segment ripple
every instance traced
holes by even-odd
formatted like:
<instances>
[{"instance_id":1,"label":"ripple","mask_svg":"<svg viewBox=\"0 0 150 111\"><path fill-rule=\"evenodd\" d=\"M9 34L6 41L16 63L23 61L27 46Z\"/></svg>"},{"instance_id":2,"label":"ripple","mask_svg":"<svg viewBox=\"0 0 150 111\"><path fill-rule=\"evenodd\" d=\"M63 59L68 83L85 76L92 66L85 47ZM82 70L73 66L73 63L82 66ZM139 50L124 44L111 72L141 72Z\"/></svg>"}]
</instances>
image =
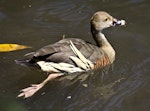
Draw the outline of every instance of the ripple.
<instances>
[{"instance_id":1,"label":"ripple","mask_svg":"<svg viewBox=\"0 0 150 111\"><path fill-rule=\"evenodd\" d=\"M0 21L1 21L6 18L5 14L1 12L0 13Z\"/></svg>"},{"instance_id":2,"label":"ripple","mask_svg":"<svg viewBox=\"0 0 150 111\"><path fill-rule=\"evenodd\" d=\"M112 110L121 108L122 105L124 100L126 99L124 98L126 98L133 95L134 93L138 92L139 89L147 82L148 82L147 78L146 77L146 71L147 73L149 69L148 67L150 62L150 58L149 57L145 59L140 63L134 67L133 68L131 73L129 74L132 75L128 77L124 82L120 84L116 91L117 93L107 102L108 103L104 105L104 111Z\"/></svg>"},{"instance_id":3,"label":"ripple","mask_svg":"<svg viewBox=\"0 0 150 111\"><path fill-rule=\"evenodd\" d=\"M72 1L69 1L65 2L67 1L56 2L58 1L50 3L49 4L45 4L39 8L38 8L34 18L34 22L36 22L36 25L41 26L41 25L47 27L53 27L59 24L57 24L58 22L61 26L63 24L70 26L74 26L75 27L88 17L89 14L87 13L86 6L84 4L80 4ZM64 27L59 27L62 28Z\"/></svg>"}]
</instances>

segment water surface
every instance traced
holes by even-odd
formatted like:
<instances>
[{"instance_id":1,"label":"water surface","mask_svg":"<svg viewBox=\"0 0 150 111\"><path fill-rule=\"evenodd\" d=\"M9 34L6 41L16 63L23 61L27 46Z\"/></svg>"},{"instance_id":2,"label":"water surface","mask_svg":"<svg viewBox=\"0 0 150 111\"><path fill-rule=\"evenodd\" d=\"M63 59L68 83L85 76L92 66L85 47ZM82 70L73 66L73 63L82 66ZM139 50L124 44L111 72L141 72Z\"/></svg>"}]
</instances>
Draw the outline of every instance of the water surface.
<instances>
[{"instance_id":1,"label":"water surface","mask_svg":"<svg viewBox=\"0 0 150 111\"><path fill-rule=\"evenodd\" d=\"M11 1L7 0L2 0L0 3L0 43L17 43L33 47L34 48L24 50L6 53L0 53L0 104L1 110L12 111L53 111L148 111L150 108L150 87L149 83L150 79L150 52L149 23L150 17L149 13L150 1L146 0L88 0L84 1L78 0L72 0L68 1L62 0L42 0L38 1L32 0L25 1L15 0ZM46 74L37 70L24 67L15 64L14 60L22 58L25 53L36 50L41 47L55 42L61 39L63 35L70 37L80 38L93 43L95 43L91 36L90 29L90 18L94 12L98 11L103 10L108 12L116 18L125 19L127 23L126 27L120 27L110 28L104 31L106 36L117 52L113 70L111 70L102 78L102 70L95 71L93 75L85 80L79 79L72 81L68 80L64 81L54 81L47 84L44 88L31 98L27 99L17 99L16 97L19 92L19 90L28 86L33 83L39 83L46 78ZM82 75L89 75L94 72L90 72L89 73L85 73ZM84 87L85 83L88 87Z\"/></svg>"}]
</instances>

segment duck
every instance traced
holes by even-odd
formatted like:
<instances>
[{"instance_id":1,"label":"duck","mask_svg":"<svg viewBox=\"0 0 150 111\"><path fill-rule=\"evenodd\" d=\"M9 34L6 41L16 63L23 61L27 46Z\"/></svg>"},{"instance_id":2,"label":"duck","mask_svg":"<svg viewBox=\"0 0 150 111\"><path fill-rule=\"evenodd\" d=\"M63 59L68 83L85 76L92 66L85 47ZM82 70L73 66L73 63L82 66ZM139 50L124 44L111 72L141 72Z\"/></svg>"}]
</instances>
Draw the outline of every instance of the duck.
<instances>
[{"instance_id":1,"label":"duck","mask_svg":"<svg viewBox=\"0 0 150 111\"><path fill-rule=\"evenodd\" d=\"M106 67L114 62L115 58L115 51L111 44L110 44L105 36L102 32L102 30L109 27L118 26L123 26L126 24L125 20L119 20L113 17L108 13L104 11L99 11L95 13L94 13L90 20L91 30L92 36L96 43L96 45L81 39L75 38L65 38L53 44L52 44L45 46L34 52L31 52L27 54L25 54L24 59L18 60L16 60L16 63L21 65L30 66L34 66L49 74L47 78L39 84L33 84L30 86L21 90L17 97L22 97L27 98L32 96L38 91L49 81L62 76L62 75L73 74L76 72L84 72L97 69Z\"/></svg>"}]
</instances>

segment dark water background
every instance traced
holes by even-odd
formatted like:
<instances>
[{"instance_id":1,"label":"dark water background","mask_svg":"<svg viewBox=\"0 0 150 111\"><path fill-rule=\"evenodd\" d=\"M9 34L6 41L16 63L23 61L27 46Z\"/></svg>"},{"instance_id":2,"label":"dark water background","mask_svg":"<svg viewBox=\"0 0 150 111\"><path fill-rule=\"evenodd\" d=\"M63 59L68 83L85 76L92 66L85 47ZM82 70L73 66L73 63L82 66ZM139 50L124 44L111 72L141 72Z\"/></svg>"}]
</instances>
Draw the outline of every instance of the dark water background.
<instances>
[{"instance_id":1,"label":"dark water background","mask_svg":"<svg viewBox=\"0 0 150 111\"><path fill-rule=\"evenodd\" d=\"M150 22L150 0L71 0L67 1L63 0L42 0L38 1L34 0L0 0L0 43L14 43L21 44L33 47L34 48L24 50L6 53L0 53L0 107L1 111L150 111L150 43L150 32L149 28ZM110 28L104 31L108 39L116 50L117 55L113 71L110 70L104 77L102 82L102 73L100 70L95 72L93 76L84 81L79 80L74 83L68 80L59 82L55 81L49 83L44 88L31 98L27 99L17 99L16 97L20 89L24 88L33 83L39 83L46 78L46 74L38 71L15 64L14 60L22 58L24 54L37 49L41 47L57 41L61 39L63 34L67 37L76 37L95 43L91 37L89 20L93 13L100 10L108 11L112 15L117 18L125 19L127 23L126 27L120 27ZM89 85L84 88L83 84Z\"/></svg>"}]
</instances>

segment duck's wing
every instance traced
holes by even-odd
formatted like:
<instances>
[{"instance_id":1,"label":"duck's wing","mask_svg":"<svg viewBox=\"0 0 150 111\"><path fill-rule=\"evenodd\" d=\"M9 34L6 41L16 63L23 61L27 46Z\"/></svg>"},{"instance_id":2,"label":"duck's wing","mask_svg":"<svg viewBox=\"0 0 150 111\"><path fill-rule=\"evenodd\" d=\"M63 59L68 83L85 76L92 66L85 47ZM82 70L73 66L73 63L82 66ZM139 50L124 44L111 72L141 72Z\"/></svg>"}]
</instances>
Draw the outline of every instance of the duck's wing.
<instances>
[{"instance_id":1,"label":"duck's wing","mask_svg":"<svg viewBox=\"0 0 150 111\"><path fill-rule=\"evenodd\" d=\"M76 56L74 52L72 50L70 46L70 41L72 41L72 42L79 51L84 55L86 59L88 59L94 63L96 63L96 61L102 57L103 57L104 53L100 48L96 46L86 42L86 41L79 39L71 38L67 38L69 39L64 39L59 41L54 44L49 45L42 48L35 52L29 53L24 56L27 58L32 60L30 61L41 61L41 60L45 61L49 61L57 63L62 62L66 63L70 63L73 64L72 60L68 57L72 56Z\"/></svg>"}]
</instances>

